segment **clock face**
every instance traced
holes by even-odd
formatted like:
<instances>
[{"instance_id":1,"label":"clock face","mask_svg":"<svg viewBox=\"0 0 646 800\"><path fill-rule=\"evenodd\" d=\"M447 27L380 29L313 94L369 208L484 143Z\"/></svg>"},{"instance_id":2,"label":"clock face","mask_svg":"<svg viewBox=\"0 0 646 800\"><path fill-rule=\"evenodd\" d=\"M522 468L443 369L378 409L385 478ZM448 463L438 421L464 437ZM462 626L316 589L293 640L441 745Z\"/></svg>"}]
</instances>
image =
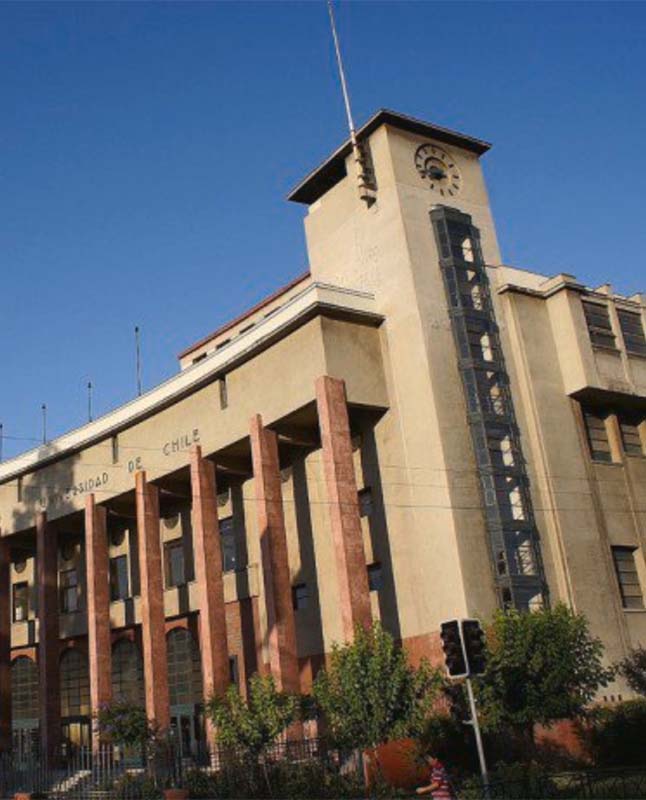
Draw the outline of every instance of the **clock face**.
<instances>
[{"instance_id":1,"label":"clock face","mask_svg":"<svg viewBox=\"0 0 646 800\"><path fill-rule=\"evenodd\" d=\"M456 195L461 189L461 177L453 158L441 148L428 142L418 147L415 154L415 165L419 173L428 184L430 189L446 197Z\"/></svg>"}]
</instances>

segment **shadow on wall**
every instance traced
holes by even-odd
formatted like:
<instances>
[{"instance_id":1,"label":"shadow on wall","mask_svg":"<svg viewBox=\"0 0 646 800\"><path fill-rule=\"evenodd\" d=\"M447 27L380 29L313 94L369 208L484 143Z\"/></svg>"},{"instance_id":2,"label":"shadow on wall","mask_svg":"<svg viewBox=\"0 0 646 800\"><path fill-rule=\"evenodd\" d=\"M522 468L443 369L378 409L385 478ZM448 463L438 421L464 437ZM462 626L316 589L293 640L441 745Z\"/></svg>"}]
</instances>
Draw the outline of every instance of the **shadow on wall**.
<instances>
[{"instance_id":1,"label":"shadow on wall","mask_svg":"<svg viewBox=\"0 0 646 800\"><path fill-rule=\"evenodd\" d=\"M307 483L305 457L300 457L293 460L292 465L292 475L295 512L300 553L301 569L296 578L296 584L303 583L307 588L307 648L308 654L324 654L324 644L318 582L318 575L310 510L310 501Z\"/></svg>"},{"instance_id":2,"label":"shadow on wall","mask_svg":"<svg viewBox=\"0 0 646 800\"><path fill-rule=\"evenodd\" d=\"M78 460L78 455L73 455L43 467L22 477L15 478L9 483L15 487L15 505L12 512L12 529L16 532L32 528L36 526L36 517L39 512L46 512L49 520L71 514L79 510L74 505L74 499L96 491L97 502L101 502L101 488L105 477L98 468L97 476L75 482L74 467ZM45 444L38 448L38 458L49 461L55 459L57 451L53 445Z\"/></svg>"},{"instance_id":3,"label":"shadow on wall","mask_svg":"<svg viewBox=\"0 0 646 800\"><path fill-rule=\"evenodd\" d=\"M374 559L381 564L381 585L378 592L378 600L382 625L399 641L401 638L401 628L393 570L392 557L379 460L374 431L375 419L367 419L361 426L362 445L361 450L361 460L365 486L370 488L372 506L368 521Z\"/></svg>"}]
</instances>

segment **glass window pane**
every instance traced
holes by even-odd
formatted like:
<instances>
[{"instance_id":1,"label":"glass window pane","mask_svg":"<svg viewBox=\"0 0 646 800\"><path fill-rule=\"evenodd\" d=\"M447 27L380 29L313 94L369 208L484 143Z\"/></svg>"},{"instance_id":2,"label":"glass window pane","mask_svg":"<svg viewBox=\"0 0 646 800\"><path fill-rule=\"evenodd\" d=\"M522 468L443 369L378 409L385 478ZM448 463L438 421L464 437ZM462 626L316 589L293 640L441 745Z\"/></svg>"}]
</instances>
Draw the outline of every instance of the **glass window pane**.
<instances>
[{"instance_id":1,"label":"glass window pane","mask_svg":"<svg viewBox=\"0 0 646 800\"><path fill-rule=\"evenodd\" d=\"M123 555L110 560L110 579L111 601L126 599L130 596L129 589L128 560L127 556Z\"/></svg>"},{"instance_id":2,"label":"glass window pane","mask_svg":"<svg viewBox=\"0 0 646 800\"><path fill-rule=\"evenodd\" d=\"M169 632L167 639L168 678L169 684L170 702L171 706L189 704L193 705L201 703L203 699L201 665L199 652L192 635L187 629L177 628Z\"/></svg>"},{"instance_id":3,"label":"glass window pane","mask_svg":"<svg viewBox=\"0 0 646 800\"><path fill-rule=\"evenodd\" d=\"M13 622L19 622L25 621L28 619L29 607L29 587L27 582L22 582L13 585Z\"/></svg>"},{"instance_id":4,"label":"glass window pane","mask_svg":"<svg viewBox=\"0 0 646 800\"><path fill-rule=\"evenodd\" d=\"M37 720L39 716L38 675L38 665L28 657L21 656L13 661L11 667L11 689L12 719L17 720Z\"/></svg>"},{"instance_id":5,"label":"glass window pane","mask_svg":"<svg viewBox=\"0 0 646 800\"><path fill-rule=\"evenodd\" d=\"M61 658L60 663L61 716L66 717L70 716L89 715L90 711L89 680L88 664L86 656L75 648L66 651Z\"/></svg>"},{"instance_id":6,"label":"glass window pane","mask_svg":"<svg viewBox=\"0 0 646 800\"><path fill-rule=\"evenodd\" d=\"M183 541L180 538L165 544L166 578L166 583L167 587L174 587L186 584L185 574L184 553Z\"/></svg>"},{"instance_id":7,"label":"glass window pane","mask_svg":"<svg viewBox=\"0 0 646 800\"><path fill-rule=\"evenodd\" d=\"M224 571L234 571L237 567L237 550L232 516L224 519L220 520L219 525L221 541L223 568Z\"/></svg>"},{"instance_id":8,"label":"glass window pane","mask_svg":"<svg viewBox=\"0 0 646 800\"><path fill-rule=\"evenodd\" d=\"M127 702L137 707L143 707L145 703L144 690L143 660L139 649L134 642L127 640L119 640L112 649L112 695L114 700L118 702Z\"/></svg>"}]
</instances>

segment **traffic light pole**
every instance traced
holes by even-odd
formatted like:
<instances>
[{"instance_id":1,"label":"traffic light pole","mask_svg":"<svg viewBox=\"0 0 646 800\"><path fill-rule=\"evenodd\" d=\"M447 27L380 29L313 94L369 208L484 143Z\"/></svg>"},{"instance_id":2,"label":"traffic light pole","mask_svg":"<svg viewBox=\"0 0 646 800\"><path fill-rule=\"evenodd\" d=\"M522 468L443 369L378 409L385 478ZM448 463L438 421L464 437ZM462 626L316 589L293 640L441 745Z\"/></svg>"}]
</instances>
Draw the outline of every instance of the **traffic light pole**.
<instances>
[{"instance_id":1,"label":"traffic light pole","mask_svg":"<svg viewBox=\"0 0 646 800\"><path fill-rule=\"evenodd\" d=\"M474 731L482 779L484 787L485 797L489 797L489 782L488 773L483 744L481 734L471 678L467 676L465 680L466 683L471 717L471 722Z\"/></svg>"}]
</instances>

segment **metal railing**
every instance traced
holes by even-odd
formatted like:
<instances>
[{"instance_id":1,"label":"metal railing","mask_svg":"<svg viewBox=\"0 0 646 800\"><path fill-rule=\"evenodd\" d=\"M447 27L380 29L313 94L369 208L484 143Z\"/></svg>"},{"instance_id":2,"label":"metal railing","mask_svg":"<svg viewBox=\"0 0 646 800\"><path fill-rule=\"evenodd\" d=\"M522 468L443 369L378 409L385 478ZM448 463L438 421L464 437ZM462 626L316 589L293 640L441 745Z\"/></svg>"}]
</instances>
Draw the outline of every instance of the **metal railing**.
<instances>
[{"instance_id":1,"label":"metal railing","mask_svg":"<svg viewBox=\"0 0 646 800\"><path fill-rule=\"evenodd\" d=\"M492 800L646 800L646 769L624 768L616 769L568 772L548 774L536 774L529 770L523 779L494 781L489 783L487 790L482 786L466 785L457 791L458 797L467 800L478 800L483 797Z\"/></svg>"}]
</instances>

